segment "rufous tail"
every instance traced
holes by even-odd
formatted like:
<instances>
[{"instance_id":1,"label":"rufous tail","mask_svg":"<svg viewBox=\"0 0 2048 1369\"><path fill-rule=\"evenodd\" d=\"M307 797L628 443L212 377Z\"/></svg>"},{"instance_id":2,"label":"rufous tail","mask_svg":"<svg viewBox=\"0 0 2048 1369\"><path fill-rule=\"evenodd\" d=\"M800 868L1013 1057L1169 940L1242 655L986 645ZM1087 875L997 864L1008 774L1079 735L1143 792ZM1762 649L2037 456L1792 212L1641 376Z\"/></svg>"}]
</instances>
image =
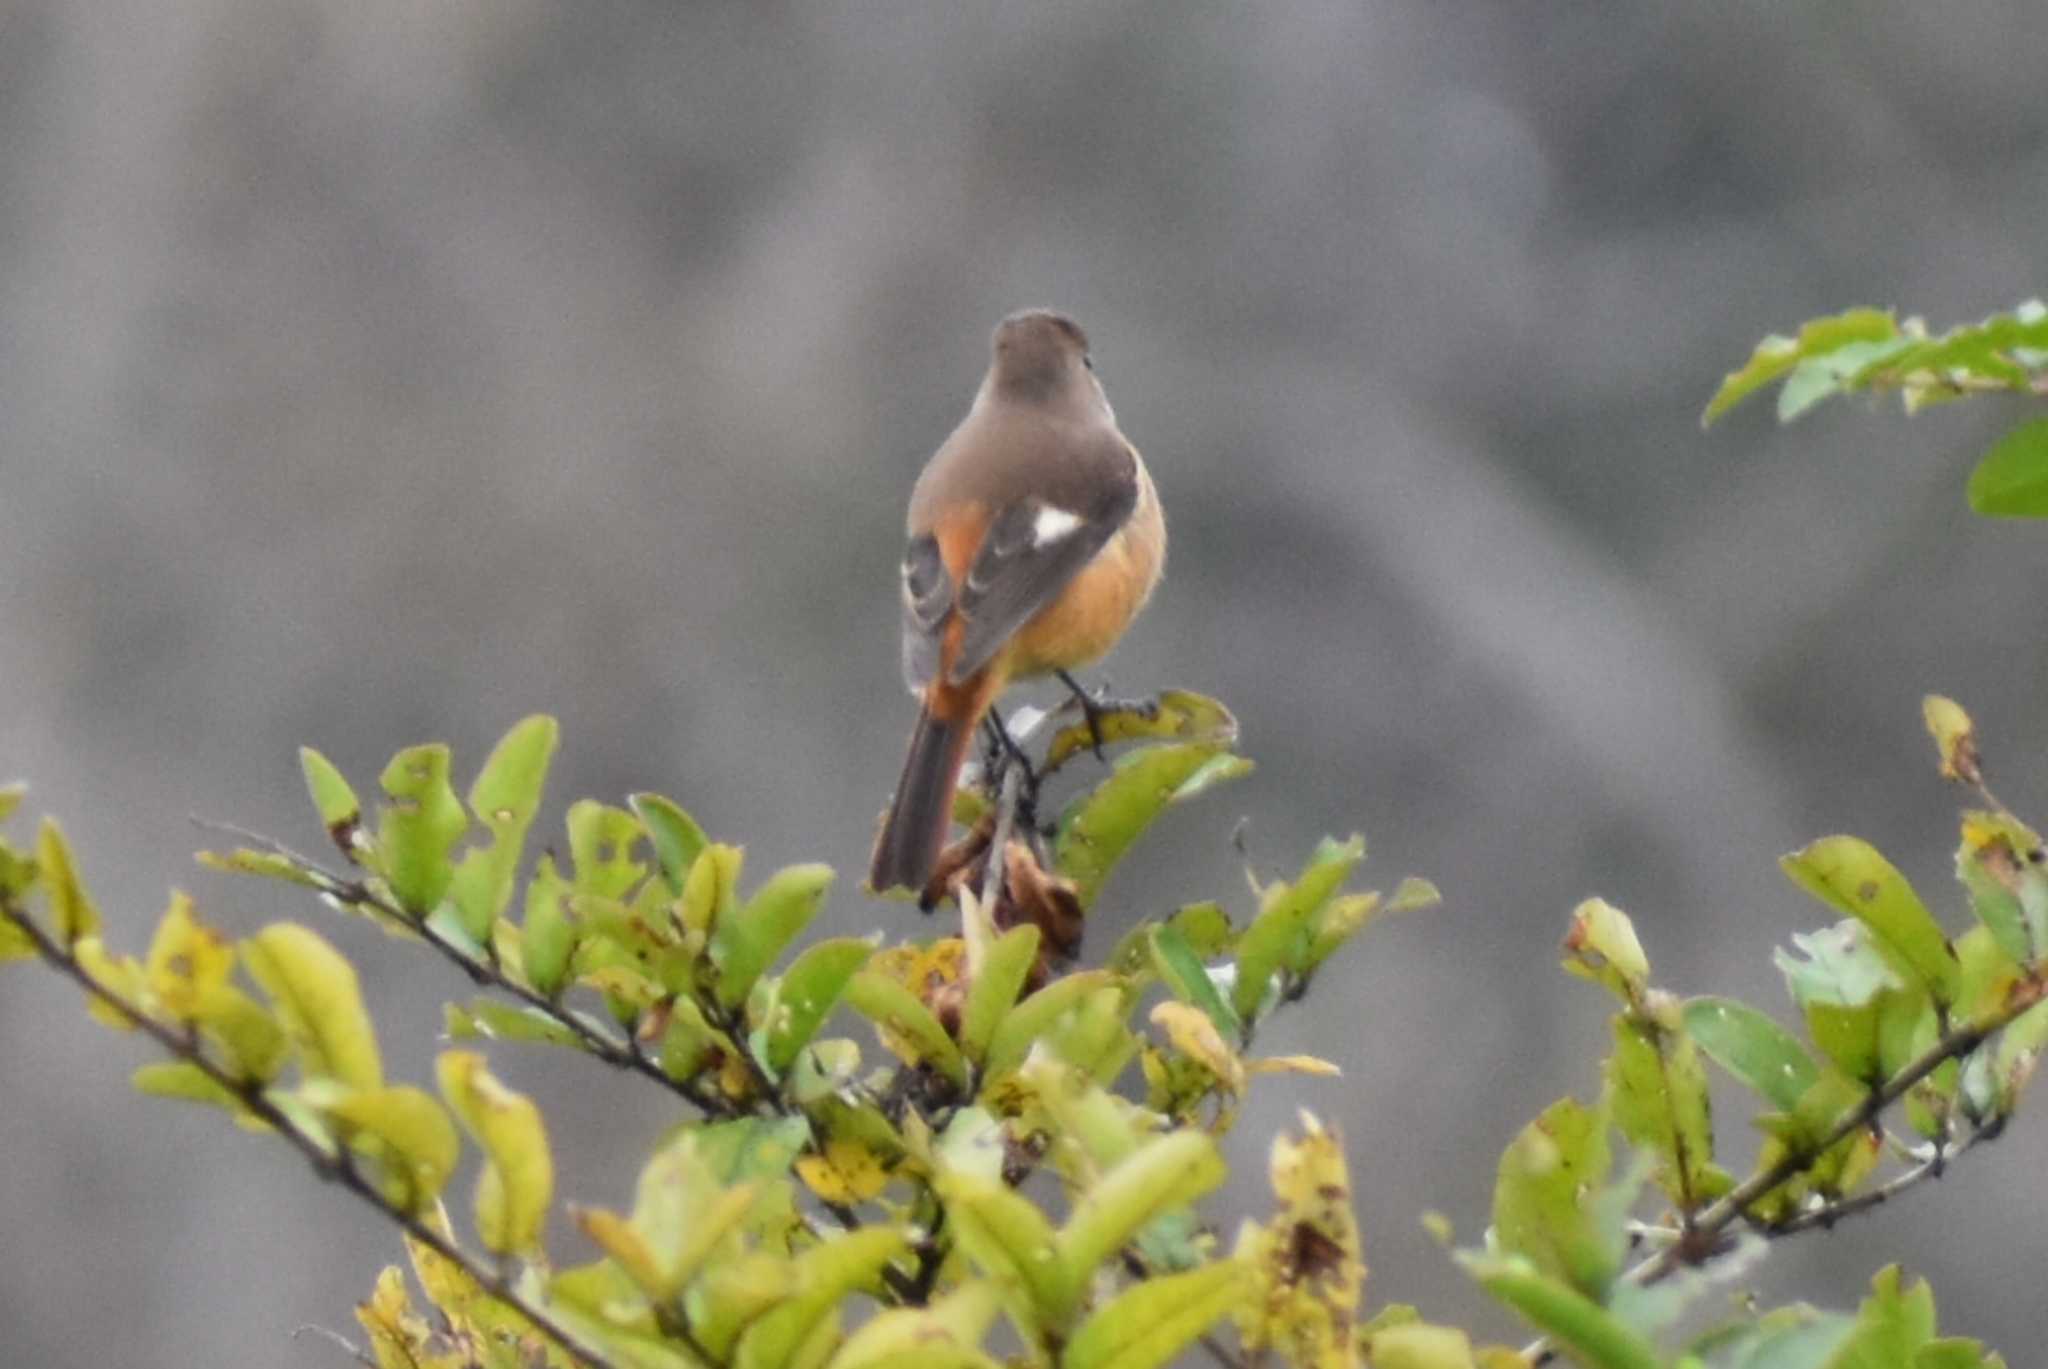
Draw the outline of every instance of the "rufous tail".
<instances>
[{"instance_id":1,"label":"rufous tail","mask_svg":"<svg viewBox=\"0 0 2048 1369\"><path fill-rule=\"evenodd\" d=\"M960 691L934 691L926 697L912 733L902 775L875 846L868 885L877 892L905 886L922 894L949 833L954 790L981 712L980 688Z\"/></svg>"}]
</instances>

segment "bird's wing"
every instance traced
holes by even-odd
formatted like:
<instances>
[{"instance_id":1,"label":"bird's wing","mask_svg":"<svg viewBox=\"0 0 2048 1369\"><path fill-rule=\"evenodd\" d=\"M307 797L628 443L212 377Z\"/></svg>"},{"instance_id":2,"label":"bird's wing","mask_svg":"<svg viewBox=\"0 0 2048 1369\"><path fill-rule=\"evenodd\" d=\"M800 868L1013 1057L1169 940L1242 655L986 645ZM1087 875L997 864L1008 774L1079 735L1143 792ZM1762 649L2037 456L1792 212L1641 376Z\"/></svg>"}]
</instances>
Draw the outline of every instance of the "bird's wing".
<instances>
[{"instance_id":1,"label":"bird's wing","mask_svg":"<svg viewBox=\"0 0 2048 1369\"><path fill-rule=\"evenodd\" d=\"M1135 456L1119 442L1120 472L1066 489L1024 496L997 510L953 602L965 625L957 655L948 665L950 680L958 684L984 666L1013 634L1054 599L1128 520L1139 496ZM935 667L938 642L935 635L931 648Z\"/></svg>"},{"instance_id":2,"label":"bird's wing","mask_svg":"<svg viewBox=\"0 0 2048 1369\"><path fill-rule=\"evenodd\" d=\"M943 560L937 538L929 533L909 540L902 565L902 664L906 683L913 693L922 689L938 671L942 631L954 600L954 584Z\"/></svg>"}]
</instances>

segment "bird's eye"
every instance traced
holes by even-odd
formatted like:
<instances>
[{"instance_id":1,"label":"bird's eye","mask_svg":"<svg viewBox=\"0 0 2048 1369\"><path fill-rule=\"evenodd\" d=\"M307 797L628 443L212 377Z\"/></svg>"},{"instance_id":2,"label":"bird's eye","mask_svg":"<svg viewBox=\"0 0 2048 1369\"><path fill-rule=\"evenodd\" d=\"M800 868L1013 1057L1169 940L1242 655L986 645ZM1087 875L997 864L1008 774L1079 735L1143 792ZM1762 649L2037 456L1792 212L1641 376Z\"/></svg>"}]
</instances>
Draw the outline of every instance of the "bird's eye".
<instances>
[{"instance_id":1,"label":"bird's eye","mask_svg":"<svg viewBox=\"0 0 2048 1369\"><path fill-rule=\"evenodd\" d=\"M1090 354L1084 353L1083 358L1083 363L1085 367L1091 371L1095 370L1095 365Z\"/></svg>"}]
</instances>

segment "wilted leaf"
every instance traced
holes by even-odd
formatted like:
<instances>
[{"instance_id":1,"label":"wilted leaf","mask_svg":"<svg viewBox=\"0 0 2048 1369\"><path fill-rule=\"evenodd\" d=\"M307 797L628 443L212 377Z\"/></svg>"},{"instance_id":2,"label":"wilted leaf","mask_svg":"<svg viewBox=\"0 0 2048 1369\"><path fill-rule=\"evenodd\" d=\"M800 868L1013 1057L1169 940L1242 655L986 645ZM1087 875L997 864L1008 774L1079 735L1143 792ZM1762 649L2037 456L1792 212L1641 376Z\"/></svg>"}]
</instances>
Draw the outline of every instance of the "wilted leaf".
<instances>
[{"instance_id":1,"label":"wilted leaf","mask_svg":"<svg viewBox=\"0 0 2048 1369\"><path fill-rule=\"evenodd\" d=\"M1956 782L1977 784L1982 782L1981 760L1975 740L1974 725L1966 712L1953 700L1939 695L1929 694L1923 698L1923 717L1927 728L1937 747L1942 777Z\"/></svg>"},{"instance_id":2,"label":"wilted leaf","mask_svg":"<svg viewBox=\"0 0 2048 1369\"><path fill-rule=\"evenodd\" d=\"M1245 1349L1257 1353L1276 1347L1285 1363L1307 1366L1347 1364L1355 1338L1365 1271L1341 1139L1304 1113L1302 1138L1276 1137L1272 1147L1268 1172L1280 1209L1264 1227L1247 1226L1236 1250L1258 1293L1238 1309L1238 1327Z\"/></svg>"}]
</instances>

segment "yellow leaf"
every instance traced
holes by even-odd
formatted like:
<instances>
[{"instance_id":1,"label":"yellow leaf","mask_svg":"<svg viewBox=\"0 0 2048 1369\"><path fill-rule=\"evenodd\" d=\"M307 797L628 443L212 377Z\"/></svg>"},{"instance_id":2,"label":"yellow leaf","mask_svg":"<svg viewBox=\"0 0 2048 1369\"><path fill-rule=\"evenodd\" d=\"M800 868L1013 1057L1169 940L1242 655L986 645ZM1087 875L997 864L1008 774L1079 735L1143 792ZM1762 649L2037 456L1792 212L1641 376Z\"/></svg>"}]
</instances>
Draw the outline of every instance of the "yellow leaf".
<instances>
[{"instance_id":1,"label":"yellow leaf","mask_svg":"<svg viewBox=\"0 0 2048 1369\"><path fill-rule=\"evenodd\" d=\"M303 1068L310 1077L330 1078L356 1089L375 1089L382 1085L381 1059L372 1025L362 1003L357 975L350 963L313 931L295 924L278 922L242 942L243 959L253 977L271 998L288 1034L299 1048Z\"/></svg>"},{"instance_id":2,"label":"yellow leaf","mask_svg":"<svg viewBox=\"0 0 2048 1369\"><path fill-rule=\"evenodd\" d=\"M1356 1320L1365 1272L1356 1222L1350 1206L1350 1186L1340 1138L1304 1112L1301 1138L1276 1137L1271 1153L1270 1178L1281 1209L1265 1227L1246 1226L1236 1253L1253 1261L1261 1296L1239 1309L1239 1334L1249 1352L1276 1348L1288 1362L1299 1365L1352 1364Z\"/></svg>"},{"instance_id":3,"label":"yellow leaf","mask_svg":"<svg viewBox=\"0 0 2048 1369\"><path fill-rule=\"evenodd\" d=\"M114 957L107 952L98 934L80 936L70 947L83 972L97 985L130 1006L141 1011L146 991L146 978L142 966L132 957ZM88 999L88 1012L98 1021L117 1030L134 1030L134 1023L128 1016L95 996Z\"/></svg>"},{"instance_id":4,"label":"yellow leaf","mask_svg":"<svg viewBox=\"0 0 2048 1369\"><path fill-rule=\"evenodd\" d=\"M70 948L82 937L97 934L100 928L100 916L96 905L80 879L69 843L54 818L44 817L38 831L36 856L39 879L49 902L52 920L60 944Z\"/></svg>"},{"instance_id":5,"label":"yellow leaf","mask_svg":"<svg viewBox=\"0 0 2048 1369\"><path fill-rule=\"evenodd\" d=\"M849 1206L875 1197L886 1187L889 1175L881 1159L858 1142L841 1138L827 1140L822 1154L804 1155L795 1162L796 1171L812 1192L825 1202Z\"/></svg>"},{"instance_id":6,"label":"yellow leaf","mask_svg":"<svg viewBox=\"0 0 2048 1369\"><path fill-rule=\"evenodd\" d=\"M1982 783L1981 761L1976 744L1973 724L1968 714L1953 699L1931 694L1923 699L1923 715L1926 726L1937 747L1942 778L1973 785Z\"/></svg>"},{"instance_id":7,"label":"yellow leaf","mask_svg":"<svg viewBox=\"0 0 2048 1369\"><path fill-rule=\"evenodd\" d=\"M1293 1073L1306 1074L1322 1077L1341 1077L1341 1068L1334 1063L1315 1056L1297 1055L1258 1058L1246 1062L1247 1073L1254 1075L1272 1073Z\"/></svg>"},{"instance_id":8,"label":"yellow leaf","mask_svg":"<svg viewBox=\"0 0 2048 1369\"><path fill-rule=\"evenodd\" d=\"M351 1147L373 1156L384 1169L387 1196L409 1211L419 1211L432 1201L445 1185L459 1160L460 1141L446 1111L429 1095L414 1086L399 1086L348 1092L319 1104L327 1115L348 1129Z\"/></svg>"},{"instance_id":9,"label":"yellow leaf","mask_svg":"<svg viewBox=\"0 0 2048 1369\"><path fill-rule=\"evenodd\" d=\"M149 989L158 1010L180 1023L194 1021L227 984L235 962L234 948L217 930L201 925L193 915L191 899L181 892L174 892L169 907L157 927L145 963Z\"/></svg>"},{"instance_id":10,"label":"yellow leaf","mask_svg":"<svg viewBox=\"0 0 2048 1369\"><path fill-rule=\"evenodd\" d=\"M1175 1049L1198 1062L1214 1075L1226 1092L1234 1096L1243 1094L1246 1078L1245 1063L1224 1040L1207 1013L1187 1003L1169 1000L1156 1005L1150 1015L1151 1022L1162 1029Z\"/></svg>"},{"instance_id":11,"label":"yellow leaf","mask_svg":"<svg viewBox=\"0 0 2048 1369\"><path fill-rule=\"evenodd\" d=\"M481 1054L460 1050L443 1052L436 1068L443 1096L486 1153L487 1161L477 1185L475 1218L481 1243L496 1253L525 1254L537 1253L554 1184L552 1157L539 1111L530 1098L506 1088L491 1075Z\"/></svg>"}]
</instances>

